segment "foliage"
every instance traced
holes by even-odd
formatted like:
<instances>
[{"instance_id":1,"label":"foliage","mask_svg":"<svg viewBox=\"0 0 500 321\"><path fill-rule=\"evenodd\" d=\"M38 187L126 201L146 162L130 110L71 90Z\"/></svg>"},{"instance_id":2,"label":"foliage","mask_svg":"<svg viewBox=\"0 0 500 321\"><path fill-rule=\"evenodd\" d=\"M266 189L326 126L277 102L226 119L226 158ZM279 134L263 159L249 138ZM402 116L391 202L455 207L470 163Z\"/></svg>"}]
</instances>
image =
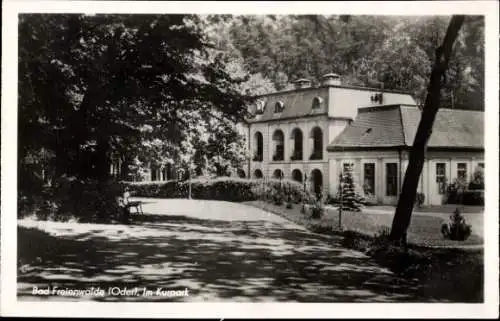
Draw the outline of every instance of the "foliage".
<instances>
[{"instance_id":1,"label":"foliage","mask_svg":"<svg viewBox=\"0 0 500 321\"><path fill-rule=\"evenodd\" d=\"M472 230L470 225L466 223L465 218L461 214L458 208L454 211L454 214L450 216L450 221L447 223L443 223L441 228L441 232L446 239L462 241L466 240L470 235Z\"/></svg>"},{"instance_id":2,"label":"foliage","mask_svg":"<svg viewBox=\"0 0 500 321\"><path fill-rule=\"evenodd\" d=\"M325 210L321 200L321 198L317 198L313 203L311 207L310 208L311 214L311 218L314 219L320 219L324 214Z\"/></svg>"},{"instance_id":3,"label":"foliage","mask_svg":"<svg viewBox=\"0 0 500 321\"><path fill-rule=\"evenodd\" d=\"M272 198L273 196L273 201L275 205L282 205L284 202L284 193L281 188L279 189L274 189L273 191Z\"/></svg>"},{"instance_id":4,"label":"foliage","mask_svg":"<svg viewBox=\"0 0 500 321\"><path fill-rule=\"evenodd\" d=\"M472 176L472 180L470 182L468 188L471 190L484 190L484 171L481 167L477 167L474 172Z\"/></svg>"},{"instance_id":5,"label":"foliage","mask_svg":"<svg viewBox=\"0 0 500 321\"><path fill-rule=\"evenodd\" d=\"M464 180L456 178L452 183L447 186L446 194L447 196L446 203L451 204L462 204L463 202L463 196L465 191L467 187L467 183Z\"/></svg>"},{"instance_id":6,"label":"foliage","mask_svg":"<svg viewBox=\"0 0 500 321\"><path fill-rule=\"evenodd\" d=\"M264 199L270 202L274 202L279 199L282 205L285 199L285 190L279 185L284 183L287 187L286 191L291 198L300 202L303 200L307 201L313 197L308 193L304 193L301 185L293 181L283 180L273 180L245 179L229 177L219 177L217 178L200 178L189 181L137 182L131 182L125 183L133 191L133 195L139 197L182 198L188 197L189 184L191 184L191 193L193 199L201 199L220 200L238 202L250 201Z\"/></svg>"},{"instance_id":7,"label":"foliage","mask_svg":"<svg viewBox=\"0 0 500 321\"><path fill-rule=\"evenodd\" d=\"M361 209L365 200L357 190L355 184L351 167L348 167L348 169L342 173L340 175L338 194L338 200L342 203L338 206L342 206L342 210L353 211L361 211Z\"/></svg>"},{"instance_id":8,"label":"foliage","mask_svg":"<svg viewBox=\"0 0 500 321\"><path fill-rule=\"evenodd\" d=\"M292 80L305 77L311 79L314 85L318 84L322 75L329 72L335 72L342 75L343 83L350 85L382 86L386 89L411 91L419 103L423 103L423 95L426 89L435 52L444 36L449 18L445 16L422 17L350 16L346 20L341 16L308 15L266 16L246 16L233 16L224 23L229 32L228 42L242 54L245 68L251 73L258 73L270 80L278 90L288 89ZM442 102L442 106L467 109L484 109L484 16L467 16L454 50L444 84Z\"/></svg>"},{"instance_id":9,"label":"foliage","mask_svg":"<svg viewBox=\"0 0 500 321\"><path fill-rule=\"evenodd\" d=\"M97 222L106 223L120 221L123 211L118 205L117 199L122 193L123 186L112 181L104 182L100 182L93 180L80 180L74 177L62 177L57 179L51 187L46 187L39 195L27 197L21 193L19 199L19 217L34 215L37 219L59 221L76 220L80 222Z\"/></svg>"},{"instance_id":10,"label":"foliage","mask_svg":"<svg viewBox=\"0 0 500 321\"><path fill-rule=\"evenodd\" d=\"M473 180L468 184L463 180L455 179L454 182L447 187L447 198L446 203L449 204L476 205L484 205L484 181L481 181L482 177L481 171L476 171L473 176L474 176Z\"/></svg>"},{"instance_id":11,"label":"foliage","mask_svg":"<svg viewBox=\"0 0 500 321\"><path fill-rule=\"evenodd\" d=\"M475 205L484 206L484 190L466 190L465 192L464 190L462 197L461 197L463 205Z\"/></svg>"},{"instance_id":12,"label":"foliage","mask_svg":"<svg viewBox=\"0 0 500 321\"><path fill-rule=\"evenodd\" d=\"M183 151L181 144L195 129L198 118L207 121L215 116L223 120L243 121L249 99L241 94L239 86L244 79L233 77L227 72L224 59L208 50L212 46L201 28L200 17L188 15L124 15L31 14L19 16L19 134L21 167L27 154L37 154L44 148L55 154L55 176L69 175L83 179L92 178L104 181L108 175L112 156L120 158L123 163L123 174L126 178L129 167L137 157L142 163L166 161L176 162Z\"/></svg>"},{"instance_id":13,"label":"foliage","mask_svg":"<svg viewBox=\"0 0 500 321\"><path fill-rule=\"evenodd\" d=\"M425 194L423 193L417 193L416 200L416 204L418 208L421 208L422 206L425 202Z\"/></svg>"}]
</instances>

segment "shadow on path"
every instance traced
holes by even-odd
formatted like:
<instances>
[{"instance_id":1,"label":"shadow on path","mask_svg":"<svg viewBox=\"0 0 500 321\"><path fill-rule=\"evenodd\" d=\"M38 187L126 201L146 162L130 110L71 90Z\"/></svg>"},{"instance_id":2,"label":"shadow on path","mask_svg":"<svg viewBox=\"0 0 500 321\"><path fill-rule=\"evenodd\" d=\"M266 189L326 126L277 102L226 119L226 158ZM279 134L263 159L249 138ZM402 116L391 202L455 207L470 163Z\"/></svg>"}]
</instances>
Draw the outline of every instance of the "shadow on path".
<instances>
[{"instance_id":1,"label":"shadow on path","mask_svg":"<svg viewBox=\"0 0 500 321\"><path fill-rule=\"evenodd\" d=\"M341 248L337 238L313 234L304 230L280 223L263 220L245 221L210 220L178 215L148 215L136 217L131 225L108 228L104 225L53 229L56 236L38 229L23 227L21 220L18 230L18 255L19 259L18 292L19 299L53 299L60 300L69 298L31 295L33 286L78 289L98 287L107 291L109 287L145 287L155 292L159 287L170 290L189 288L189 297L137 296L120 296L88 297L83 299L109 301L251 301L342 302L423 302L418 285L395 277L391 272L379 266L362 253ZM52 223L45 223L46 231Z\"/></svg>"}]
</instances>

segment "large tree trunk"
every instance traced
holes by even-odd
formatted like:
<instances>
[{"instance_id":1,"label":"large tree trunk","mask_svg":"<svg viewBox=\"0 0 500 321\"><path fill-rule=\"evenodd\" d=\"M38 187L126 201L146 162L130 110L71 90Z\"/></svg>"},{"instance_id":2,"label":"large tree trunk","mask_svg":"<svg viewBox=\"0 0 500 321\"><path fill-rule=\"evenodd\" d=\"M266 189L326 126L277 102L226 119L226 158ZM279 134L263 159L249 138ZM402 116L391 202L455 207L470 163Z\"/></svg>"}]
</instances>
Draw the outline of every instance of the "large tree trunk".
<instances>
[{"instance_id":1,"label":"large tree trunk","mask_svg":"<svg viewBox=\"0 0 500 321\"><path fill-rule=\"evenodd\" d=\"M427 96L425 102L421 118L409 157L409 163L406 171L401 194L399 198L392 225L390 236L391 240L396 241L402 241L406 244L406 232L410 223L413 208L415 201L418 184L424 163L426 146L431 134L434 121L440 105L440 100L441 82L446 71L453 46L465 17L460 15L452 17L442 44L436 51L435 62L431 73Z\"/></svg>"}]
</instances>

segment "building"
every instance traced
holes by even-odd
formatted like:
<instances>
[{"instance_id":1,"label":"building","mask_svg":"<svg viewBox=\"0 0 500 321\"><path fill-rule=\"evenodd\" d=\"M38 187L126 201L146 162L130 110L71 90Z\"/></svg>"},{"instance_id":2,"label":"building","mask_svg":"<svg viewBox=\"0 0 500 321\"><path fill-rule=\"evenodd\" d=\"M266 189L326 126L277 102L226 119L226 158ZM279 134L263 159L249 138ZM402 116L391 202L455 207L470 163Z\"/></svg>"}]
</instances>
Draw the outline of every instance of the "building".
<instances>
[{"instance_id":1,"label":"building","mask_svg":"<svg viewBox=\"0 0 500 321\"><path fill-rule=\"evenodd\" d=\"M247 138L249 150L252 156L246 170L248 176L254 178L288 178L301 182L305 179L313 192L336 195L341 170L349 165L353 166L355 177L362 192L373 202L394 205L400 192L402 180L408 161L408 154L422 113L409 93L372 88L341 85L340 75L328 74L323 76L321 86L313 87L308 79L300 79L295 82L295 89L260 96L252 110L252 116L247 121ZM426 161L419 188L426 196L426 204L442 204L444 180L450 181L459 175L469 176L476 166L484 166L483 113L477 111L441 110L437 117L426 156Z\"/></svg>"},{"instance_id":2,"label":"building","mask_svg":"<svg viewBox=\"0 0 500 321\"><path fill-rule=\"evenodd\" d=\"M335 138L327 147L330 167L330 185L332 194L337 192L338 176L346 166L353 166L355 175L361 184L365 195L372 203L395 204L402 187L402 183L408 163L409 153L420 121L421 111L414 106L402 105L389 105L373 108L360 108L354 122ZM428 143L424 165L417 190L425 195L424 205L441 205L445 200L446 185L457 179L469 181L474 170L478 167L484 167L484 113L480 111L441 109L436 116L431 136Z\"/></svg>"},{"instance_id":3,"label":"building","mask_svg":"<svg viewBox=\"0 0 500 321\"><path fill-rule=\"evenodd\" d=\"M391 91L374 88L347 86L341 85L340 76L335 74L328 74L323 76L321 85L317 87L311 86L311 82L306 79L300 79L296 81L294 90L273 93L258 97L256 106L252 109L254 116L248 119L248 133L249 149L252 155L248 169L250 176L255 178L264 177L280 177L289 178L299 181L308 180L314 192L320 192L324 195L331 193L329 158L327 154L327 145L332 141L355 119L359 108L365 106L380 106L386 104L416 104L412 97L407 93Z\"/></svg>"}]
</instances>

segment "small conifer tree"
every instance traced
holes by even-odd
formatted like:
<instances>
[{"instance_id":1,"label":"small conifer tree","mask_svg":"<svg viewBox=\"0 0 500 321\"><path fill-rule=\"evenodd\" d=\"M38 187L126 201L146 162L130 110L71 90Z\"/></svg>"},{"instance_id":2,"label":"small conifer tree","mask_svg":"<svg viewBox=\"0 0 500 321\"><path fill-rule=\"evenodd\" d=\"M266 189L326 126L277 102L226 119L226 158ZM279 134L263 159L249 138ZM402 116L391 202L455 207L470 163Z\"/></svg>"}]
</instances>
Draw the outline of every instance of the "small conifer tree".
<instances>
[{"instance_id":1,"label":"small conifer tree","mask_svg":"<svg viewBox=\"0 0 500 321\"><path fill-rule=\"evenodd\" d=\"M353 211L361 211L363 204L365 201L364 199L356 189L355 181L354 180L352 171L352 167L349 166L344 172L340 174L340 180L338 192L338 197L342 210Z\"/></svg>"}]
</instances>

